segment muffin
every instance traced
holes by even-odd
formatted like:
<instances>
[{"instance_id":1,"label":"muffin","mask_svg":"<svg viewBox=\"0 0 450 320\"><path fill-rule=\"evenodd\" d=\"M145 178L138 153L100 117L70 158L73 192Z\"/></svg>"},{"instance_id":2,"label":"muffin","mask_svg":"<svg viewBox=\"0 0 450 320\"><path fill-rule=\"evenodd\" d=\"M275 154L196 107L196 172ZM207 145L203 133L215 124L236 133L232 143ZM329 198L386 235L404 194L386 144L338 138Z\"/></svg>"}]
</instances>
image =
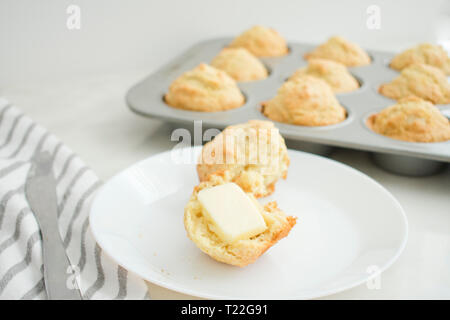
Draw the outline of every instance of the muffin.
<instances>
[{"instance_id":1,"label":"muffin","mask_svg":"<svg viewBox=\"0 0 450 320\"><path fill-rule=\"evenodd\" d=\"M390 63L390 67L396 70L402 70L407 67L413 64L417 64L421 63L430 65L435 67L439 69L447 75L450 75L450 58L445 50L440 46L427 43L423 43L418 45L403 52L395 56Z\"/></svg>"},{"instance_id":2,"label":"muffin","mask_svg":"<svg viewBox=\"0 0 450 320\"><path fill-rule=\"evenodd\" d=\"M412 142L437 142L450 140L450 121L440 112L438 108L431 103L417 97L411 96L401 100L396 104L384 109L379 113L369 117L367 124L374 131L378 133L394 139Z\"/></svg>"},{"instance_id":3,"label":"muffin","mask_svg":"<svg viewBox=\"0 0 450 320\"><path fill-rule=\"evenodd\" d=\"M266 230L259 234L250 238L242 239L229 243L223 241L214 230L209 221L205 216L202 206L198 198L199 192L204 189L209 188L227 183L228 179L223 178L227 173L222 172L222 174L213 174L209 176L207 180L195 187L192 195L185 208L184 215L184 224L188 237L204 252L216 260L225 263L236 266L243 267L253 262L273 245L281 239L287 236L291 229L296 223L296 217L288 216L278 208L276 202L271 202L263 206L255 199L251 193L246 194L254 203L261 214L267 227Z\"/></svg>"},{"instance_id":4,"label":"muffin","mask_svg":"<svg viewBox=\"0 0 450 320\"><path fill-rule=\"evenodd\" d=\"M257 58L244 48L224 48L212 61L210 65L220 70L224 71L236 81L251 81L265 79L268 75L267 69L265 67Z\"/></svg>"},{"instance_id":5,"label":"muffin","mask_svg":"<svg viewBox=\"0 0 450 320\"><path fill-rule=\"evenodd\" d=\"M291 76L290 80L294 80L299 77L306 75L314 76L323 80L328 83L332 89L335 93L340 93L353 91L359 89L359 84L357 80L349 73L345 65L331 60L317 58L315 59L310 59L307 66L298 70Z\"/></svg>"},{"instance_id":6,"label":"muffin","mask_svg":"<svg viewBox=\"0 0 450 320\"><path fill-rule=\"evenodd\" d=\"M274 98L267 102L263 103L262 111L265 116L274 121L297 125L310 126L323 126L335 124L343 121L346 117L346 111L339 103L334 94L331 88L325 81L313 76L305 75L288 81L283 84Z\"/></svg>"},{"instance_id":7,"label":"muffin","mask_svg":"<svg viewBox=\"0 0 450 320\"><path fill-rule=\"evenodd\" d=\"M370 64L371 61L369 55L361 48L358 45L338 36L331 37L327 42L322 44L304 56L308 60L314 58L320 58L332 60L343 64L350 67L361 66Z\"/></svg>"},{"instance_id":8,"label":"muffin","mask_svg":"<svg viewBox=\"0 0 450 320\"><path fill-rule=\"evenodd\" d=\"M385 96L396 100L413 95L431 102L435 104L446 104L450 103L450 85L444 73L439 69L429 65L423 64L414 64L402 70L399 76L389 83L384 84L379 87L379 93Z\"/></svg>"},{"instance_id":9,"label":"muffin","mask_svg":"<svg viewBox=\"0 0 450 320\"><path fill-rule=\"evenodd\" d=\"M209 175L216 172L227 171L226 179L237 184L246 192L252 193L257 198L266 196L272 194L275 188L275 184L279 178L286 178L289 164L289 159L284 139L271 121L250 120L246 123L234 125L227 127L211 141L204 145L198 160L197 170L200 181L206 181Z\"/></svg>"},{"instance_id":10,"label":"muffin","mask_svg":"<svg viewBox=\"0 0 450 320\"><path fill-rule=\"evenodd\" d=\"M165 96L165 102L169 105L176 108L194 111L208 112L221 111L237 108L243 105L245 101L244 97L236 83L227 73L223 71L202 63L192 70L186 72L171 83L168 93Z\"/></svg>"},{"instance_id":11,"label":"muffin","mask_svg":"<svg viewBox=\"0 0 450 320\"><path fill-rule=\"evenodd\" d=\"M229 46L234 48L239 47L245 48L254 55L258 57L274 57L286 55L288 53L288 49L287 44L285 40L278 32L273 29L257 25L244 32L233 40Z\"/></svg>"}]
</instances>

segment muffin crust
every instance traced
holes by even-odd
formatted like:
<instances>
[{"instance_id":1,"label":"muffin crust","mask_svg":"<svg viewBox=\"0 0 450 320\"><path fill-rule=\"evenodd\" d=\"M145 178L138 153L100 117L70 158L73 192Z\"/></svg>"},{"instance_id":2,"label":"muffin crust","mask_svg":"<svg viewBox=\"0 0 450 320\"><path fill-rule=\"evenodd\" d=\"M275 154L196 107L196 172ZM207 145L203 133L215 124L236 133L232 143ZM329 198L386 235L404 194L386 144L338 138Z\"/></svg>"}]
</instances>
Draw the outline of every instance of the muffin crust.
<instances>
[{"instance_id":1,"label":"muffin crust","mask_svg":"<svg viewBox=\"0 0 450 320\"><path fill-rule=\"evenodd\" d=\"M305 75L296 79L285 82L280 88L276 96L267 102L263 103L262 111L265 116L274 121L297 125L310 126L323 126L335 124L344 121L346 117L346 111L339 103L334 94L330 86L323 80L309 75Z\"/></svg>"},{"instance_id":2,"label":"muffin crust","mask_svg":"<svg viewBox=\"0 0 450 320\"><path fill-rule=\"evenodd\" d=\"M441 46L428 43L423 43L411 48L406 50L399 54L394 57L390 63L390 67L396 70L403 70L411 65L421 63L430 65L435 67L443 71L446 75L450 75L450 58L445 50Z\"/></svg>"},{"instance_id":3,"label":"muffin crust","mask_svg":"<svg viewBox=\"0 0 450 320\"><path fill-rule=\"evenodd\" d=\"M358 89L359 85L358 81L349 73L345 65L341 64L341 63L325 59L315 58L309 60L307 66L298 70L291 76L290 80L294 80L299 77L306 75L314 76L323 80L328 83L335 93L339 93L350 92Z\"/></svg>"},{"instance_id":4,"label":"muffin crust","mask_svg":"<svg viewBox=\"0 0 450 320\"><path fill-rule=\"evenodd\" d=\"M261 80L267 78L268 74L267 70L261 61L260 61L245 48L224 48L212 61L210 65L225 72L235 80L239 82L242 81L248 81Z\"/></svg>"},{"instance_id":5,"label":"muffin crust","mask_svg":"<svg viewBox=\"0 0 450 320\"><path fill-rule=\"evenodd\" d=\"M445 75L441 70L429 65L423 64L414 64L402 70L399 76L389 83L384 84L379 87L379 93L389 98L397 100L413 95L436 104L446 104L450 103L450 85Z\"/></svg>"},{"instance_id":6,"label":"muffin crust","mask_svg":"<svg viewBox=\"0 0 450 320\"><path fill-rule=\"evenodd\" d=\"M276 57L285 55L288 53L288 49L286 41L278 32L271 28L264 27L264 26L257 25L244 32L233 40L229 46L234 48L237 47L241 47L245 48L253 54L258 57Z\"/></svg>"},{"instance_id":7,"label":"muffin crust","mask_svg":"<svg viewBox=\"0 0 450 320\"><path fill-rule=\"evenodd\" d=\"M378 133L394 139L412 142L438 142L450 140L450 121L440 112L438 108L429 102L413 96L402 99L396 104L384 109L379 113L371 116L368 120L368 126L374 131Z\"/></svg>"},{"instance_id":8,"label":"muffin crust","mask_svg":"<svg viewBox=\"0 0 450 320\"><path fill-rule=\"evenodd\" d=\"M194 111L209 112L222 111L237 108L243 105L245 101L244 97L236 83L227 73L223 71L202 63L195 68L184 73L171 83L168 93L165 96L165 102L170 106L176 108Z\"/></svg>"},{"instance_id":9,"label":"muffin crust","mask_svg":"<svg viewBox=\"0 0 450 320\"><path fill-rule=\"evenodd\" d=\"M343 64L350 67L361 66L367 65L371 63L371 60L368 54L361 48L356 44L349 41L339 36L332 37L326 42L320 45L310 52L305 55L305 59L320 58L332 60Z\"/></svg>"},{"instance_id":10,"label":"muffin crust","mask_svg":"<svg viewBox=\"0 0 450 320\"><path fill-rule=\"evenodd\" d=\"M228 171L226 178L240 186L245 192L249 192L258 198L270 195L275 189L275 184L279 178L287 178L287 172L289 164L289 159L284 139L271 121L251 120L246 123L234 125L227 127L211 141L204 145L198 161L197 170L200 181L206 181L210 175L216 172Z\"/></svg>"}]
</instances>

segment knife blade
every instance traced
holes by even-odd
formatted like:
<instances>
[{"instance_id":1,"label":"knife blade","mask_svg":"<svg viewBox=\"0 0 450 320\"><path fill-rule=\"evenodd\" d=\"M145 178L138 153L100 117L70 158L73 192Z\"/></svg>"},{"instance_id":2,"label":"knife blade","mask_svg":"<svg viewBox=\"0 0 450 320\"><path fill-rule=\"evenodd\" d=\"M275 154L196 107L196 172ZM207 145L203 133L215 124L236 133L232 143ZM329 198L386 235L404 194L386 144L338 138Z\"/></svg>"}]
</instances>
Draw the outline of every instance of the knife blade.
<instances>
[{"instance_id":1,"label":"knife blade","mask_svg":"<svg viewBox=\"0 0 450 320\"><path fill-rule=\"evenodd\" d=\"M68 274L68 270L71 270L71 266L67 256L59 230L58 221L57 208L56 182L52 170L52 158L49 152L40 152L32 161L32 165L28 174L25 186L25 195L38 222L41 231L42 241L44 268L44 278L45 286L48 298L52 300L81 300L82 297L76 283L72 286L67 286Z\"/></svg>"}]
</instances>

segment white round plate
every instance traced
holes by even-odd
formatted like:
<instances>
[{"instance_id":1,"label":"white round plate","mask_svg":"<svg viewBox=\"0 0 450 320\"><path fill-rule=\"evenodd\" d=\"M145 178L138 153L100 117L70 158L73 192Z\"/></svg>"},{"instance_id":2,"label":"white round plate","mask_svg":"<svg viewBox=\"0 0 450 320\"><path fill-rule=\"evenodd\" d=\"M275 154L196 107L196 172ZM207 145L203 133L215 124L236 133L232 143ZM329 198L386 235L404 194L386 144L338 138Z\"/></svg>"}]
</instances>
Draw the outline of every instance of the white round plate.
<instances>
[{"instance_id":1,"label":"white round plate","mask_svg":"<svg viewBox=\"0 0 450 320\"><path fill-rule=\"evenodd\" d=\"M306 153L289 150L291 162L287 179L277 182L275 194L259 200L263 203L275 199L283 211L298 218L297 224L288 236L271 248L253 264L243 268L235 267L217 262L199 250L187 237L183 223L184 207L198 181L195 168L195 160L200 149L197 147L159 154L137 163L114 177L105 184L95 198L90 215L90 225L93 233L100 246L120 265L147 280L163 287L194 296L215 299L301 299L318 297L338 292L361 284L385 270L398 258L407 241L407 221L404 211L396 199L382 186L357 170L332 160Z\"/></svg>"}]
</instances>

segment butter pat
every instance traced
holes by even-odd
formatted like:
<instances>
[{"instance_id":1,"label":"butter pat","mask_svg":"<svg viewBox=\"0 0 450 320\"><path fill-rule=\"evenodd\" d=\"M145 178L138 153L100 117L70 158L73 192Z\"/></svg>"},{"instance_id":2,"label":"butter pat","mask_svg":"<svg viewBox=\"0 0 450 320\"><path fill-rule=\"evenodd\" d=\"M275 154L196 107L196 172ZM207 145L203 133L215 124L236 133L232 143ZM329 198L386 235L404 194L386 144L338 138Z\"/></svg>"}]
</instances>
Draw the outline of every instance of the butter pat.
<instances>
[{"instance_id":1,"label":"butter pat","mask_svg":"<svg viewBox=\"0 0 450 320\"><path fill-rule=\"evenodd\" d=\"M210 227L224 242L229 243L243 239L248 239L265 231L267 228L266 224L257 206L254 202L239 186L234 183L225 184L201 190L198 194L198 199L203 208L203 212L207 219L210 223Z\"/></svg>"}]
</instances>

